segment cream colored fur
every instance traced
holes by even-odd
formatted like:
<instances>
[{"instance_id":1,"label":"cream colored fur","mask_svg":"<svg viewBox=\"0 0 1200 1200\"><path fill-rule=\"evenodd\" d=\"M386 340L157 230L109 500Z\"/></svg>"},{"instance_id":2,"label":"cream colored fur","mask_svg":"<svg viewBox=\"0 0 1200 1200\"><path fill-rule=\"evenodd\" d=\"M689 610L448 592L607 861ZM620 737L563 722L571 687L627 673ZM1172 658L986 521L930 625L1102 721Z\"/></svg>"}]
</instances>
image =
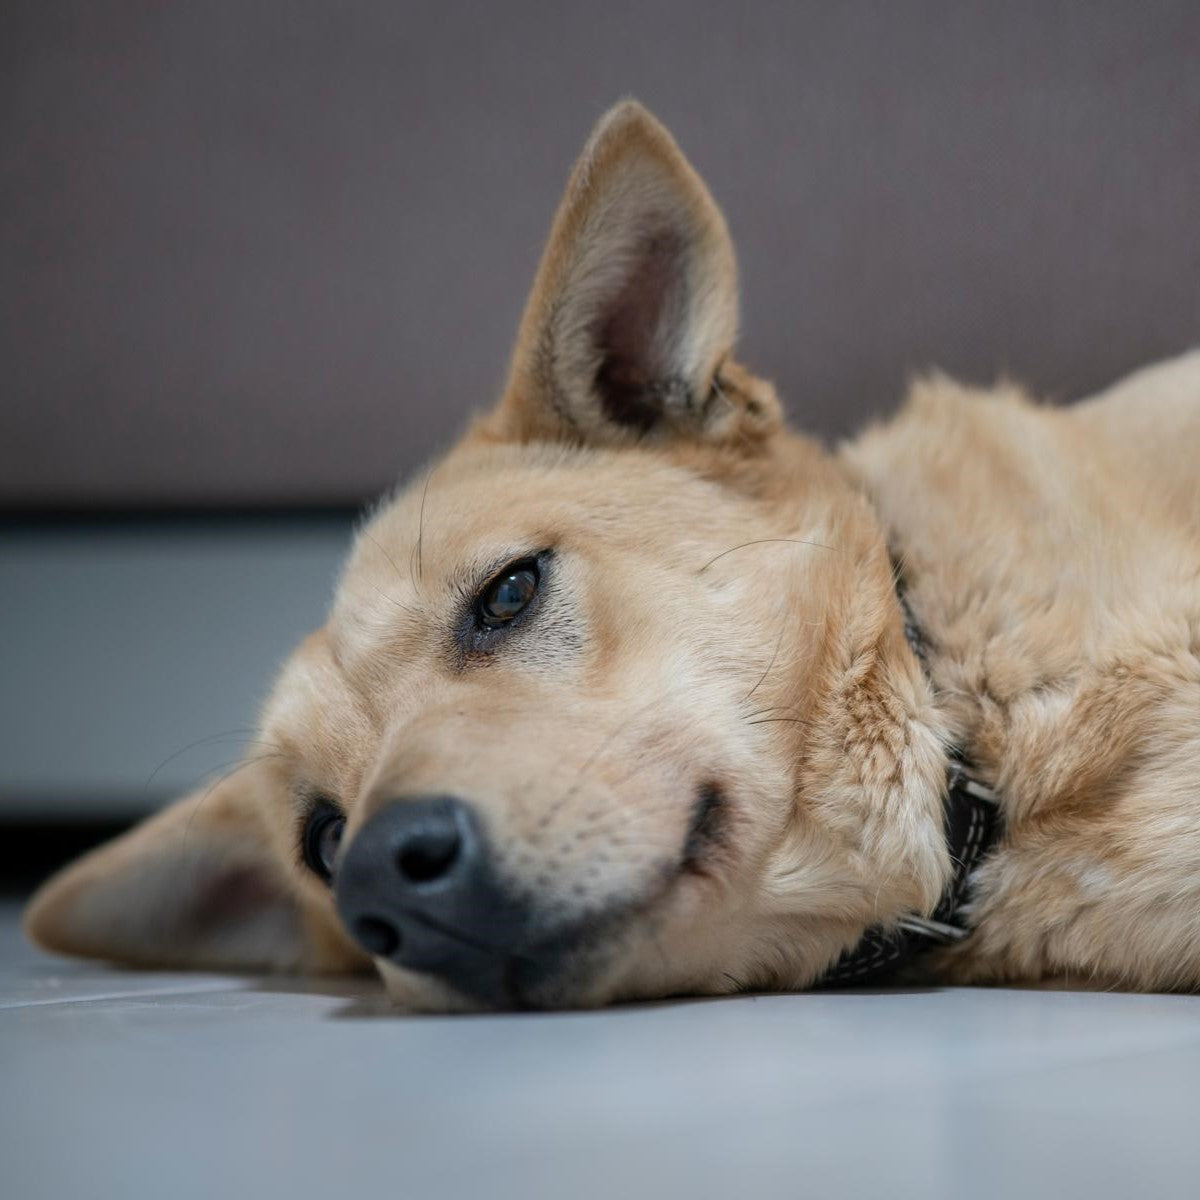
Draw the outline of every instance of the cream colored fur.
<instances>
[{"instance_id":1,"label":"cream colored fur","mask_svg":"<svg viewBox=\"0 0 1200 1200\"><path fill-rule=\"evenodd\" d=\"M339 927L329 889L298 861L305 803L319 793L348 812L347 842L380 805L432 791L468 796L486 822L504 869L569 926L602 912L621 913L569 981L526 998L540 1005L593 1005L626 998L808 986L872 924L932 910L951 872L940 824L948 745L960 745L1001 798L1006 833L975 881L972 937L925 966L932 979L1200 989L1200 353L1150 369L1073 408L1042 407L1011 386L980 392L936 376L917 385L901 414L831 454L783 427L773 389L731 359L737 316L734 258L721 214L668 135L641 107L625 103L600 123L572 177L532 291L503 399L444 458L376 512L359 535L327 624L299 647L278 680L246 767L52 879L29 908L28 931L49 949L136 962L345 970L369 965ZM450 625L459 594L492 565L547 547L555 551L554 585L537 618L486 660L453 651ZM695 862L682 857L697 790L708 784L725 796L719 834ZM380 963L391 994L413 1008L454 1009L463 1001L432 980ZM931 650L928 677L906 643L890 558L895 555Z\"/></svg>"}]
</instances>

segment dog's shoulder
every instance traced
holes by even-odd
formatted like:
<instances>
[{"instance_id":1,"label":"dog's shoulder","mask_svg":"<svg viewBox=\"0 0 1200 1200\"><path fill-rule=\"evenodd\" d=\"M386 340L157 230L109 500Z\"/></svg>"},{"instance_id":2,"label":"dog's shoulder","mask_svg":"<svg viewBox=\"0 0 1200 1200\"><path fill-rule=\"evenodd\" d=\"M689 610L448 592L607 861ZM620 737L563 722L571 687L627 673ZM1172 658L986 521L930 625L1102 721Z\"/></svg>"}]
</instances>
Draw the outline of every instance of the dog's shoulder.
<instances>
[{"instance_id":1,"label":"dog's shoulder","mask_svg":"<svg viewBox=\"0 0 1200 1200\"><path fill-rule=\"evenodd\" d=\"M1123 497L1135 512L1146 503L1166 521L1175 521L1192 534L1193 541L1200 539L1200 348L1135 372L1097 395L1064 411L1066 420L1096 442L1098 454L1115 482L1124 487Z\"/></svg>"},{"instance_id":2,"label":"dog's shoulder","mask_svg":"<svg viewBox=\"0 0 1200 1200\"><path fill-rule=\"evenodd\" d=\"M1054 781L1069 778L1073 790L1086 780L1119 777L1127 755L1169 729L1197 695L1200 657L1200 355L1193 354L1138 374L1094 399L1066 407L1038 404L1013 386L974 390L937 375L916 385L901 413L843 450L842 459L873 501L905 579L911 605L930 642L932 671L949 707L953 729L1001 774L1018 772L1026 779L1019 792L1028 811L1053 809L1065 795Z\"/></svg>"},{"instance_id":3,"label":"dog's shoulder","mask_svg":"<svg viewBox=\"0 0 1200 1200\"><path fill-rule=\"evenodd\" d=\"M1140 593L1168 559L1185 569L1200 569L1200 350L1133 374L1091 399L1063 407L1037 402L1019 387L1005 383L989 389L968 387L938 373L917 381L899 413L843 447L839 459L872 500L896 552L907 560L914 576L931 572L942 575L941 587L998 590L1010 606L1022 595L1034 602L1053 584L1054 596L1110 596L1136 573Z\"/></svg>"},{"instance_id":4,"label":"dog's shoulder","mask_svg":"<svg viewBox=\"0 0 1200 1200\"><path fill-rule=\"evenodd\" d=\"M1180 951L1192 900L1152 903L1153 896L1188 897L1200 859L1195 784L1200 770L1200 449L1200 353L1140 372L1090 400L1064 407L1040 404L1010 385L982 392L936 375L917 384L900 414L844 448L840 458L876 507L906 581L911 606L930 643L930 669L954 734L1004 800L1007 841L976 879L977 931L950 976L961 979L1034 978L1089 961L1101 980L1140 986L1196 986L1200 954Z\"/></svg>"}]
</instances>

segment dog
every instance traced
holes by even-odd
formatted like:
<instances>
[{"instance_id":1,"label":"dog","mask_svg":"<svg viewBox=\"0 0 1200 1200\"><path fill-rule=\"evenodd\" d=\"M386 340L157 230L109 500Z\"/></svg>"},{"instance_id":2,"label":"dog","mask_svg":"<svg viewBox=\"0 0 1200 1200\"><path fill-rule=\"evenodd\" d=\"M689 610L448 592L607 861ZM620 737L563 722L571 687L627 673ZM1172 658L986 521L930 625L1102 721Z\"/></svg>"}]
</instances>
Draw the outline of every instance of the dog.
<instances>
[{"instance_id":1,"label":"dog","mask_svg":"<svg viewBox=\"0 0 1200 1200\"><path fill-rule=\"evenodd\" d=\"M359 532L326 624L301 644L284 667L240 769L83 858L44 885L26 912L27 933L48 950L145 966L331 972L379 969L391 998L409 1010L590 1007L628 1000L918 979L941 984L1018 983L1151 990L1200 988L1200 352L1149 368L1074 407L1040 407L1013 385L979 392L937 374L917 382L900 413L832 452L787 429L774 388L732 358L738 319L735 257L723 215L664 127L632 100L602 118L573 170L524 312L503 396L440 461L373 513Z\"/></svg>"}]
</instances>

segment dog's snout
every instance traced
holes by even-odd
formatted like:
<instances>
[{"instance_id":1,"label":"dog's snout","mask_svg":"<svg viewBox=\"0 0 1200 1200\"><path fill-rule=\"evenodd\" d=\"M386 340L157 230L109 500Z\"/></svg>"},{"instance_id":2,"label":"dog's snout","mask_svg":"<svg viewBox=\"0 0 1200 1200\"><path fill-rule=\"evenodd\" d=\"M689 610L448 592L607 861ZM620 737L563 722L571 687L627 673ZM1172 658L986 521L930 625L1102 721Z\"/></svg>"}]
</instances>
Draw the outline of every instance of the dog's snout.
<instances>
[{"instance_id":1,"label":"dog's snout","mask_svg":"<svg viewBox=\"0 0 1200 1200\"><path fill-rule=\"evenodd\" d=\"M450 799L399 805L389 818L388 829L393 840L392 849L394 866L403 880L412 886L429 885L444 881L458 865L468 872L472 869L469 861L460 861L464 840L461 830L468 818L461 802ZM472 839L472 849L478 853L478 839Z\"/></svg>"},{"instance_id":2,"label":"dog's snout","mask_svg":"<svg viewBox=\"0 0 1200 1200\"><path fill-rule=\"evenodd\" d=\"M503 986L504 965L520 941L525 924L524 909L496 880L486 840L471 807L457 797L398 798L376 813L353 838L338 869L335 891L339 914L348 931L368 953L408 968L437 975L467 994L494 1000Z\"/></svg>"}]
</instances>

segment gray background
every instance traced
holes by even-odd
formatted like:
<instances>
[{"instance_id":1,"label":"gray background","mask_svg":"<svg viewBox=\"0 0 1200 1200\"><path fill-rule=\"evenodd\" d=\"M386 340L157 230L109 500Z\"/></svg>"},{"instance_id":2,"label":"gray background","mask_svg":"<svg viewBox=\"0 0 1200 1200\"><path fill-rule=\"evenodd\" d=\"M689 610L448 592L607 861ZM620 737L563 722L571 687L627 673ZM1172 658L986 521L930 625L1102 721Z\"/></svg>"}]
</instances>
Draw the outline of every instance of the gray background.
<instances>
[{"instance_id":1,"label":"gray background","mask_svg":"<svg viewBox=\"0 0 1200 1200\"><path fill-rule=\"evenodd\" d=\"M136 817L234 767L244 751L254 751L252 726L279 665L300 638L322 621L351 531L349 517L257 518L243 516L221 519L125 520L100 526L70 523L40 528L0 528L0 822L118 820ZM4 849L0 846L0 890L4 882Z\"/></svg>"},{"instance_id":2,"label":"gray background","mask_svg":"<svg viewBox=\"0 0 1200 1200\"><path fill-rule=\"evenodd\" d=\"M0 21L0 384L0 504L14 506L327 504L359 501L429 454L496 393L525 291L566 173L593 120L618 96L636 93L672 127L727 211L743 261L746 359L779 382L796 419L834 435L894 402L907 372L936 362L983 381L1005 370L1058 397L1086 393L1140 362L1180 350L1200 336L1200 4L1180 2L649 3L614 0L599 4L234 1L167 4L7 0Z\"/></svg>"},{"instance_id":3,"label":"gray background","mask_svg":"<svg viewBox=\"0 0 1200 1200\"><path fill-rule=\"evenodd\" d=\"M281 658L322 617L350 531L350 511L449 440L471 410L495 397L526 290L568 169L597 115L622 94L638 94L670 124L726 209L743 261L745 359L777 380L796 420L833 437L894 404L908 372L935 363L982 381L1006 370L1056 398L1082 395L1141 363L1200 341L1200 4L1189 2L630 3L313 3L300 0L158 3L9 0L0 9L0 512L0 803L0 818L124 817L157 805L235 759ZM125 508L135 519L46 522L30 511ZM243 513L263 506L288 513L266 522ZM202 513L232 508L244 516L213 521Z\"/></svg>"}]
</instances>

